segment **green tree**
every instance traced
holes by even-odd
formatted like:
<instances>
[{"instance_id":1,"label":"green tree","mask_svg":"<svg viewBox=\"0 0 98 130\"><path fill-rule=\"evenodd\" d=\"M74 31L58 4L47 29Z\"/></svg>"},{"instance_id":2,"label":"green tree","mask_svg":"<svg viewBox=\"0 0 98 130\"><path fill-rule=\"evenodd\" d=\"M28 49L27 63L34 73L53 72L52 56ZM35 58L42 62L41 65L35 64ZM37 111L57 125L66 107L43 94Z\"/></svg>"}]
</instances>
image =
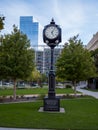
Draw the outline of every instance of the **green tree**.
<instances>
[{"instance_id":1,"label":"green tree","mask_svg":"<svg viewBox=\"0 0 98 130\"><path fill-rule=\"evenodd\" d=\"M98 73L98 47L97 49L90 51L91 55L94 60L95 65L97 73Z\"/></svg>"},{"instance_id":2,"label":"green tree","mask_svg":"<svg viewBox=\"0 0 98 130\"><path fill-rule=\"evenodd\" d=\"M96 72L95 74L95 67L89 51L83 47L83 45L80 39L78 41L78 36L79 35L75 36L69 39L67 45L64 46L64 49L63 49L61 54L57 61L56 65L57 69L56 73L58 77L63 79L72 81L74 86L75 93L76 95L76 83L83 80L87 80L89 78L93 76L95 76Z\"/></svg>"},{"instance_id":3,"label":"green tree","mask_svg":"<svg viewBox=\"0 0 98 130\"><path fill-rule=\"evenodd\" d=\"M29 78L28 79L29 81L38 83L38 84L41 88L42 83L41 85L41 80L42 76L40 72L35 68L32 72Z\"/></svg>"},{"instance_id":4,"label":"green tree","mask_svg":"<svg viewBox=\"0 0 98 130\"><path fill-rule=\"evenodd\" d=\"M42 83L44 82L48 82L46 81L48 80L46 75L44 74L42 74L35 68L32 72L30 76L28 77L27 81L32 82L34 82L39 83L37 84L41 87L43 87Z\"/></svg>"},{"instance_id":5,"label":"green tree","mask_svg":"<svg viewBox=\"0 0 98 130\"><path fill-rule=\"evenodd\" d=\"M40 72L35 68L34 69L31 74L28 78L28 82L29 81L37 82L38 80L41 76Z\"/></svg>"},{"instance_id":6,"label":"green tree","mask_svg":"<svg viewBox=\"0 0 98 130\"><path fill-rule=\"evenodd\" d=\"M10 34L4 35L3 38L0 48L0 77L3 79L8 78L13 80L14 82L14 99L16 99L16 83L18 79L26 79L31 73L34 68L34 50L32 49L30 49L30 42L27 38L27 36L23 34L19 31L15 25L13 27L13 32Z\"/></svg>"},{"instance_id":7,"label":"green tree","mask_svg":"<svg viewBox=\"0 0 98 130\"><path fill-rule=\"evenodd\" d=\"M45 73L42 73L41 76L42 77L41 80L43 82L48 82L48 78Z\"/></svg>"},{"instance_id":8,"label":"green tree","mask_svg":"<svg viewBox=\"0 0 98 130\"><path fill-rule=\"evenodd\" d=\"M4 16L0 16L0 30L4 29L4 23L5 17Z\"/></svg>"}]
</instances>

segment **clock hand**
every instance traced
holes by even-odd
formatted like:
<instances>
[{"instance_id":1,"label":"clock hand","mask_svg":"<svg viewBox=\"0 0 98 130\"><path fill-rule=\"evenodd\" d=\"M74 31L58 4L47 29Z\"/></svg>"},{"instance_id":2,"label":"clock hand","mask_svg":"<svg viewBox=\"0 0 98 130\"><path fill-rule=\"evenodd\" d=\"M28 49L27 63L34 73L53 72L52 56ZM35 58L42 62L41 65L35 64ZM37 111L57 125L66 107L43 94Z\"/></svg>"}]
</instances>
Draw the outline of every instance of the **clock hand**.
<instances>
[{"instance_id":1,"label":"clock hand","mask_svg":"<svg viewBox=\"0 0 98 130\"><path fill-rule=\"evenodd\" d=\"M53 34L53 29L51 32L52 36Z\"/></svg>"},{"instance_id":2,"label":"clock hand","mask_svg":"<svg viewBox=\"0 0 98 130\"><path fill-rule=\"evenodd\" d=\"M54 31L51 32L51 33L54 38Z\"/></svg>"},{"instance_id":3,"label":"clock hand","mask_svg":"<svg viewBox=\"0 0 98 130\"><path fill-rule=\"evenodd\" d=\"M52 36L54 31L54 30L54 28L51 32Z\"/></svg>"}]
</instances>

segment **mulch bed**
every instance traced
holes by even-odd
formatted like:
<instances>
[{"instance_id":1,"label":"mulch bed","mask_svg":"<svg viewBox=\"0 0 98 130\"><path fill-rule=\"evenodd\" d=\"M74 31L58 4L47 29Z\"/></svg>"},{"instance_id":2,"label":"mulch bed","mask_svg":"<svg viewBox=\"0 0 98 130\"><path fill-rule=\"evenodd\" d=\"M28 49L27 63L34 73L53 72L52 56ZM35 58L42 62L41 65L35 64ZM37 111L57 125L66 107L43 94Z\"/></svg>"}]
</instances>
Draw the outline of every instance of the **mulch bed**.
<instances>
[{"instance_id":1,"label":"mulch bed","mask_svg":"<svg viewBox=\"0 0 98 130\"><path fill-rule=\"evenodd\" d=\"M34 101L38 98L32 97L23 97L19 98L16 98L15 100L12 98L0 98L0 103L7 103L20 102L29 102Z\"/></svg>"},{"instance_id":2,"label":"mulch bed","mask_svg":"<svg viewBox=\"0 0 98 130\"><path fill-rule=\"evenodd\" d=\"M3 96L1 97L0 98L0 103L7 103L20 102L30 102L38 100L41 100L45 97L35 96L16 96L16 97L15 101L12 96L7 96L9 97ZM56 96L59 97L61 99L71 99L78 98L82 98L85 96L80 94L75 97L74 95L68 95L70 94L64 95L63 94L61 95Z\"/></svg>"}]
</instances>

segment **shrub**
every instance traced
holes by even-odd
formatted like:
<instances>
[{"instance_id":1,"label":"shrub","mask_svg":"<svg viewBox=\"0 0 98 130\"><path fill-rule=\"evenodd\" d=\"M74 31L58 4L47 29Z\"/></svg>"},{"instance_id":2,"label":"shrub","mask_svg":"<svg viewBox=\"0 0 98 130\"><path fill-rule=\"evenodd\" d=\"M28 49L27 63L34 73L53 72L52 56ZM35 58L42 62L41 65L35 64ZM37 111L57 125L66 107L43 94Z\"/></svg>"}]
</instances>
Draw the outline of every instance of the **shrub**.
<instances>
[{"instance_id":1,"label":"shrub","mask_svg":"<svg viewBox=\"0 0 98 130\"><path fill-rule=\"evenodd\" d=\"M45 94L40 94L39 97L39 99L43 99L45 96Z\"/></svg>"},{"instance_id":2,"label":"shrub","mask_svg":"<svg viewBox=\"0 0 98 130\"><path fill-rule=\"evenodd\" d=\"M70 85L66 85L66 88L72 88L72 86Z\"/></svg>"}]
</instances>

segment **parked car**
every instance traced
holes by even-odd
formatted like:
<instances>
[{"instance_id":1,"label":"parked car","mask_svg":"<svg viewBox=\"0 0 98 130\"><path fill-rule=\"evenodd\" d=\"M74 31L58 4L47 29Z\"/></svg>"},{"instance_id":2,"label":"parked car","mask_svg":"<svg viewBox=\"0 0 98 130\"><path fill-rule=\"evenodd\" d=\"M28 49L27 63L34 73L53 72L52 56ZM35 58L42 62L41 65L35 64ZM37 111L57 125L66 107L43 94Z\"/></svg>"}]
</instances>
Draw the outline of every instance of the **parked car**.
<instances>
[{"instance_id":1,"label":"parked car","mask_svg":"<svg viewBox=\"0 0 98 130\"><path fill-rule=\"evenodd\" d=\"M25 83L23 81L19 81L19 83L18 81L16 87L19 88L25 88Z\"/></svg>"}]
</instances>

